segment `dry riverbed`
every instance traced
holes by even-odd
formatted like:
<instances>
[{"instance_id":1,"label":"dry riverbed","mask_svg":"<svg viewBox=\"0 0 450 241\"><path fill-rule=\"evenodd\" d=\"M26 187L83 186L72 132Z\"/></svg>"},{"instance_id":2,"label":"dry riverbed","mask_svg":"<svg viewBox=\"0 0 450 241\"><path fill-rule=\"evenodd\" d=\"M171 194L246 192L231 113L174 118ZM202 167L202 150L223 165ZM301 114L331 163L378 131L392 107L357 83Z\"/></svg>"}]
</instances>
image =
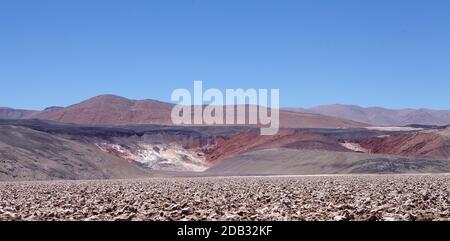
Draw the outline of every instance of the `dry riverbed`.
<instances>
[{"instance_id":1,"label":"dry riverbed","mask_svg":"<svg viewBox=\"0 0 450 241\"><path fill-rule=\"evenodd\" d=\"M83 181L15 182L0 182L0 220L450 220L450 175L384 175L382 176L308 176L286 177L217 177L195 178L165 178L126 180Z\"/></svg>"}]
</instances>

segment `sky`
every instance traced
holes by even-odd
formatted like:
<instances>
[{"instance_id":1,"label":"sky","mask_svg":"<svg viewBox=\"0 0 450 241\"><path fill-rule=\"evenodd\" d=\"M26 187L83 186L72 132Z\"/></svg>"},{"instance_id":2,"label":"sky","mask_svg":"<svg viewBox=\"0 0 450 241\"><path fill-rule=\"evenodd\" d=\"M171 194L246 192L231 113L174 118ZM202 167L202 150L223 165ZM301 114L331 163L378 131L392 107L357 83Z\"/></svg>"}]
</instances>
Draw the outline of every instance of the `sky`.
<instances>
[{"instance_id":1,"label":"sky","mask_svg":"<svg viewBox=\"0 0 450 241\"><path fill-rule=\"evenodd\" d=\"M169 101L173 90L179 88L193 89L193 80L203 80L204 88L235 89L261 88L280 89L280 105L284 107L309 107L317 105L338 103L393 108L419 108L450 109L450 0L297 0L293 1L243 0L171 0L157 1L47 0L0 0L0 106L29 109L42 109L49 106L66 106L100 94L114 94L134 99L154 99Z\"/></svg>"}]
</instances>

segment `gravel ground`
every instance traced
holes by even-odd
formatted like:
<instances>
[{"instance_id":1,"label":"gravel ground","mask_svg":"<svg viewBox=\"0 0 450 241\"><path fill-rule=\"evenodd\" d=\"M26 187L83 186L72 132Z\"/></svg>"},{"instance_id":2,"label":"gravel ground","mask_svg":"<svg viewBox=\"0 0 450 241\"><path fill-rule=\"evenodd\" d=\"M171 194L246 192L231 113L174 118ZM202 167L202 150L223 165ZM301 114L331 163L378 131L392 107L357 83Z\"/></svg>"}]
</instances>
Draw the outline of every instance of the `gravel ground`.
<instances>
[{"instance_id":1,"label":"gravel ground","mask_svg":"<svg viewBox=\"0 0 450 241\"><path fill-rule=\"evenodd\" d=\"M141 180L75 181L33 182L0 182L0 220L450 220L450 175L386 175L384 176L308 176L286 177L218 177L196 178L158 178Z\"/></svg>"}]
</instances>

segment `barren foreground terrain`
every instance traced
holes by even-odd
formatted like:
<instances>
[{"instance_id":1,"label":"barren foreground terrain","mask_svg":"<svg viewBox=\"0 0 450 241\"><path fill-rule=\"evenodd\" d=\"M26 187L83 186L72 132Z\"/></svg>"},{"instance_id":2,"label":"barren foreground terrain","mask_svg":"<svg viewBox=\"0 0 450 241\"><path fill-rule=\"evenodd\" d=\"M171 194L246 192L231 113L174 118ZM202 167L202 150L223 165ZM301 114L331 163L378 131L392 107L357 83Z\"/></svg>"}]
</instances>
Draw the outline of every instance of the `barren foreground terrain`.
<instances>
[{"instance_id":1,"label":"barren foreground terrain","mask_svg":"<svg viewBox=\"0 0 450 241\"><path fill-rule=\"evenodd\" d=\"M0 183L0 220L450 220L450 175L388 175L374 176L295 176L273 177L215 177L193 178L164 178L125 180L91 181L6 182Z\"/></svg>"}]
</instances>

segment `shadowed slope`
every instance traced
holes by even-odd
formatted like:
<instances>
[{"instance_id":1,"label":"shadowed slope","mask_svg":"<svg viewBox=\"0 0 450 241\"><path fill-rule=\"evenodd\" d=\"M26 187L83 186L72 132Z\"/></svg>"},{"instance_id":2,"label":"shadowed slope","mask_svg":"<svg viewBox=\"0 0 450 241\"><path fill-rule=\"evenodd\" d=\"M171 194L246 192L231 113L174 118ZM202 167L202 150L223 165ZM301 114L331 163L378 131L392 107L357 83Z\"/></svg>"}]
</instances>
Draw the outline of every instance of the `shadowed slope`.
<instances>
[{"instance_id":1,"label":"shadowed slope","mask_svg":"<svg viewBox=\"0 0 450 241\"><path fill-rule=\"evenodd\" d=\"M367 173L379 174L384 173L435 173L450 172L450 161L446 160L420 159L383 155L377 155L349 152L339 152L316 150L298 150L281 148L271 149L261 150L245 153L228 160L225 160L205 172L212 175L305 175L328 174L345 174L356 173L360 174Z\"/></svg>"},{"instance_id":2,"label":"shadowed slope","mask_svg":"<svg viewBox=\"0 0 450 241\"><path fill-rule=\"evenodd\" d=\"M95 179L118 178L126 178L143 176L145 172L139 169L128 162L87 145L50 134L18 126L0 125L0 180L39 180L62 179Z\"/></svg>"}]
</instances>

